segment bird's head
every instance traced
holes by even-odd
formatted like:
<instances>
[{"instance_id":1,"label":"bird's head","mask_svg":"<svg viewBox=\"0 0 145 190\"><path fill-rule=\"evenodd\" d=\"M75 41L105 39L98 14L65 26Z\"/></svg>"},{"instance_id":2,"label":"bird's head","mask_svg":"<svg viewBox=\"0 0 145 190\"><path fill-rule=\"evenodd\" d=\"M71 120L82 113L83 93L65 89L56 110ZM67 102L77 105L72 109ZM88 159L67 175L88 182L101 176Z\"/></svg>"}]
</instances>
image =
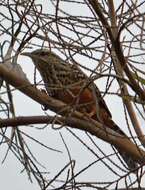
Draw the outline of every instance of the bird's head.
<instances>
[{"instance_id":1,"label":"bird's head","mask_svg":"<svg viewBox=\"0 0 145 190\"><path fill-rule=\"evenodd\" d=\"M25 52L20 54L26 56L27 56L31 58L34 64L41 74L42 75L47 72L47 75L49 72L49 76L53 78L55 75L56 77L56 72L59 76L62 73L71 73L72 71L71 65L68 63L67 63L57 55L51 51L46 49L38 49L32 52Z\"/></svg>"},{"instance_id":2,"label":"bird's head","mask_svg":"<svg viewBox=\"0 0 145 190\"><path fill-rule=\"evenodd\" d=\"M42 64L46 64L47 62L47 66L50 62L54 62L51 60L56 59L60 59L56 54L46 49L37 49L37 50L30 52L25 52L20 54L26 56L27 56L31 58L33 61L36 67L37 67L37 65L41 63Z\"/></svg>"},{"instance_id":3,"label":"bird's head","mask_svg":"<svg viewBox=\"0 0 145 190\"><path fill-rule=\"evenodd\" d=\"M57 55L53 52L47 49L37 49L37 50L30 52L25 52L20 54L26 56L27 56L31 58L33 62L36 67L40 72L45 71L45 69L53 70L52 69L52 67L56 70L60 68L63 68L63 70L66 66L65 62Z\"/></svg>"}]
</instances>

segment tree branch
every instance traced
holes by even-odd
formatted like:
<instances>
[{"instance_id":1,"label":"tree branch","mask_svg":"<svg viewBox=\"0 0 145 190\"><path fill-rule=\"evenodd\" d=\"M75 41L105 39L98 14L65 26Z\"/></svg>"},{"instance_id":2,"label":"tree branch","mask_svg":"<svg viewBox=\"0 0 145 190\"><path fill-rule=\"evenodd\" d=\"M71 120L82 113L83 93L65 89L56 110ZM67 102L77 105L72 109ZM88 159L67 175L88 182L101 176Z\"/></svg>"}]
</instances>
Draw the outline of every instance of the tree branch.
<instances>
[{"instance_id":1,"label":"tree branch","mask_svg":"<svg viewBox=\"0 0 145 190\"><path fill-rule=\"evenodd\" d=\"M126 107L131 120L132 124L139 139L143 146L145 147L145 137L142 131L137 117L133 106L130 100L121 98L124 103ZM113 32L114 39L116 39L118 35L118 29L116 20L116 16L114 6L114 4L112 0L108 0L109 4L109 6L111 22L112 34ZM122 68L120 62L118 58L114 47L112 47L111 52L112 57L114 65L115 70L117 74L118 75L123 78L124 78L123 67ZM118 79L117 78L118 83L119 83L122 96L123 98L125 94L126 95L128 96L129 94L127 87L127 85L122 81Z\"/></svg>"},{"instance_id":2,"label":"tree branch","mask_svg":"<svg viewBox=\"0 0 145 190\"><path fill-rule=\"evenodd\" d=\"M109 36L112 43L112 45L114 48L115 52L120 64L125 72L131 83L132 84L131 87L139 96L144 102L145 98L145 93L140 86L136 81L133 76L129 69L124 56L122 50L122 48L120 44L119 37L121 36L115 36L115 38L113 34L110 26L103 14L99 5L98 1L96 0L89 0L89 1L93 8L95 12L98 16L104 27L108 33Z\"/></svg>"}]
</instances>

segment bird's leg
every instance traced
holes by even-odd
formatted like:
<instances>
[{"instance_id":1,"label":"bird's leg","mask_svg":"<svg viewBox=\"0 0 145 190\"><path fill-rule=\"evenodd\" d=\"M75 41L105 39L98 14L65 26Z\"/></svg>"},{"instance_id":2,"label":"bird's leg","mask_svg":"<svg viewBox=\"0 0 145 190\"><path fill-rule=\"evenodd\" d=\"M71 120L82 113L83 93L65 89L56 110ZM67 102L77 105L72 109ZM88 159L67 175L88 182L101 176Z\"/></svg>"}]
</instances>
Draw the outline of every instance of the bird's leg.
<instances>
[{"instance_id":1,"label":"bird's leg","mask_svg":"<svg viewBox=\"0 0 145 190\"><path fill-rule=\"evenodd\" d=\"M92 117L96 115L96 107L97 106L93 105L91 110L88 114L87 112L88 117L92 118Z\"/></svg>"},{"instance_id":2,"label":"bird's leg","mask_svg":"<svg viewBox=\"0 0 145 190\"><path fill-rule=\"evenodd\" d=\"M47 95L48 95L46 90L44 89L40 89L41 92L46 94Z\"/></svg>"},{"instance_id":3,"label":"bird's leg","mask_svg":"<svg viewBox=\"0 0 145 190\"><path fill-rule=\"evenodd\" d=\"M48 106L47 105L43 105L42 108L43 112L44 111L48 110ZM47 91L44 89L40 89L40 91L46 95L48 95Z\"/></svg>"}]
</instances>

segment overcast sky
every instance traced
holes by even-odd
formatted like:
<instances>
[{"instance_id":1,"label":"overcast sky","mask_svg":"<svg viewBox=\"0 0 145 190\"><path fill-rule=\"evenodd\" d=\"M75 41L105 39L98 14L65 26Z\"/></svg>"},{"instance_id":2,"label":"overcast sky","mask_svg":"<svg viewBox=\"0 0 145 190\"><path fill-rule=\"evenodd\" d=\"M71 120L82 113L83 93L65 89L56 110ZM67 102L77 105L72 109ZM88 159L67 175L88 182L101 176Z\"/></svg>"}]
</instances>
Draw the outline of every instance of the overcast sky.
<instances>
[{"instance_id":1,"label":"overcast sky","mask_svg":"<svg viewBox=\"0 0 145 190\"><path fill-rule=\"evenodd\" d=\"M29 144L33 153L36 157L39 162L46 167L46 169L40 168L45 171L50 172L47 176L50 179L58 173L69 161L66 149L62 140L60 136L60 132L62 134L69 149L70 150L72 159L76 161L75 171L78 171L85 167L90 163L98 159L89 151L76 139L64 128L54 130L51 126L47 126L44 130L40 129L43 125L36 125L33 128L28 126L20 127L23 131L34 137L44 144L52 148L58 149L64 153L60 153L42 148L41 146L29 139L25 138ZM39 189L35 180L33 178L33 183L29 182L26 172L21 173L23 167L13 154L10 151L3 165L1 164L0 169L1 189L7 190L11 189L20 190L24 190L28 189L34 190ZM14 99L16 110L16 116L28 116L43 115L44 113L40 105L16 90L14 93ZM105 180L108 181L112 181L115 176L113 173L109 172L107 168L99 161L96 165L94 165L80 175L77 179L81 181L91 181L100 182ZM125 118L123 117L124 111L123 106L121 106L121 99L117 97L117 98L108 95L105 99L110 110L112 114L114 121L127 133ZM18 61L18 62L22 67L27 76L31 82L33 81L34 67L30 59L20 55ZM89 10L81 10L81 6L77 9L73 6L68 7L68 4L63 3L63 9L69 11L69 13L80 14L80 9L83 16L83 12L84 13L89 16ZM93 137L93 138L97 145L104 150L107 155L113 150L108 144L97 138ZM82 139L95 151L98 151L96 147L92 145L92 144L87 136L84 132L77 130L73 130ZM51 10L52 11L48 13L52 13L53 8L49 5L47 0L42 1L38 1L43 5L43 8L46 12ZM2 161L7 150L7 146L3 145L0 150L1 156L1 163ZM102 81L100 79L96 84L102 89ZM65 180L67 176L66 171L60 178ZM79 61L84 63L85 59L81 57ZM2 9L3 14L7 14L6 10ZM116 163L120 164L117 159L115 159ZM145 124L141 121L141 127ZM9 23L5 23L5 26L9 25ZM116 88L115 83L112 88ZM48 110L46 113L51 114ZM123 184L122 180L119 184ZM143 184L145 185L145 181Z\"/></svg>"}]
</instances>

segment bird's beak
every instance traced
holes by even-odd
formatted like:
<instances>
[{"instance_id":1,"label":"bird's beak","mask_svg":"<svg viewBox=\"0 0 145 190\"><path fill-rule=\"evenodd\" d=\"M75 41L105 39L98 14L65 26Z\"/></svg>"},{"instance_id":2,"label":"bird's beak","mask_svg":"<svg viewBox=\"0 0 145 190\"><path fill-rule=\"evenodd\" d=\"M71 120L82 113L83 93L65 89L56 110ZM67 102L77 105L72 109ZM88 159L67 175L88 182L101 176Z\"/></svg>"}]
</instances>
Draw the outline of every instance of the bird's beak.
<instances>
[{"instance_id":1,"label":"bird's beak","mask_svg":"<svg viewBox=\"0 0 145 190\"><path fill-rule=\"evenodd\" d=\"M24 56L32 57L32 53L28 52L24 52L20 54Z\"/></svg>"}]
</instances>

